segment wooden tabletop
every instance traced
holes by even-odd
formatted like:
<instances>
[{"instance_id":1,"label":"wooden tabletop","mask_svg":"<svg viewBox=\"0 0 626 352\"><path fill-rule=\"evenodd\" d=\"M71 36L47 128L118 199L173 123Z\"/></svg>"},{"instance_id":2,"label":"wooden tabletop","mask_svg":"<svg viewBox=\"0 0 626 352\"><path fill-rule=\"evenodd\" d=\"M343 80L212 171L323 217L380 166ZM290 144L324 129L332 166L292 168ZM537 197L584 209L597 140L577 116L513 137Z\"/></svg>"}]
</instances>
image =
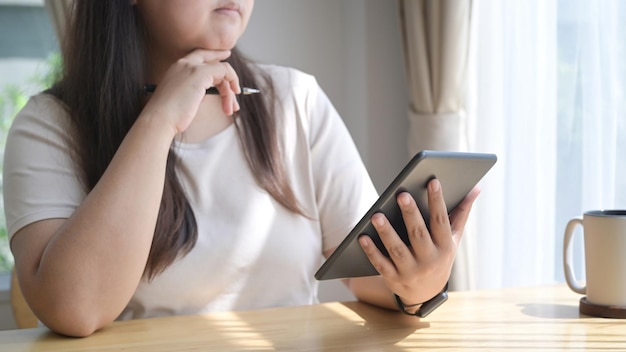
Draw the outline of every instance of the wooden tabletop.
<instances>
[{"instance_id":1,"label":"wooden tabletop","mask_svg":"<svg viewBox=\"0 0 626 352\"><path fill-rule=\"evenodd\" d=\"M356 302L328 303L310 306L280 308L242 312L231 312L116 322L86 338L68 338L57 335L44 328L4 331L0 333L0 351L104 351L113 350L136 351L273 351L406 351L425 350L448 351L524 351L531 350L560 351L565 350L588 351L626 350L626 320L587 317L579 314L578 302L581 296L560 285L550 287L459 292L451 292L449 300L427 318L419 319Z\"/></svg>"}]
</instances>

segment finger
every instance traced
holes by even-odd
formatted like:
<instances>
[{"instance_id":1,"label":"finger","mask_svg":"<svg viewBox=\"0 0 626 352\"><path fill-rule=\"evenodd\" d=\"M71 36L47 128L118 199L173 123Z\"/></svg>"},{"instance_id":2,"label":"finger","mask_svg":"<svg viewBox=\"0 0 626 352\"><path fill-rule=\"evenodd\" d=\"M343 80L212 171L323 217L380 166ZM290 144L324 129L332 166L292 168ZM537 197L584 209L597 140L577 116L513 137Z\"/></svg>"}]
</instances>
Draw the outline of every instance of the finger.
<instances>
[{"instance_id":1,"label":"finger","mask_svg":"<svg viewBox=\"0 0 626 352\"><path fill-rule=\"evenodd\" d=\"M386 257L376 246L373 241L368 235L363 235L359 237L359 242L364 252L378 273L385 277L392 279L397 277L398 275L396 268L389 258Z\"/></svg>"},{"instance_id":2,"label":"finger","mask_svg":"<svg viewBox=\"0 0 626 352\"><path fill-rule=\"evenodd\" d=\"M430 233L435 245L439 247L449 246L452 242L450 222L446 205L444 200L443 193L439 179L433 179L428 184L428 203L430 214Z\"/></svg>"},{"instance_id":3,"label":"finger","mask_svg":"<svg viewBox=\"0 0 626 352\"><path fill-rule=\"evenodd\" d=\"M236 96L231 90L231 94L230 94L222 100L222 105L225 113L229 116L233 115L235 112L239 111L239 104Z\"/></svg>"},{"instance_id":4,"label":"finger","mask_svg":"<svg viewBox=\"0 0 626 352\"><path fill-rule=\"evenodd\" d=\"M233 72L237 78L236 80L230 82L231 90L232 90L237 94L241 94L242 92L238 77L234 71L234 69L233 68ZM232 67L231 68L232 70Z\"/></svg>"},{"instance_id":5,"label":"finger","mask_svg":"<svg viewBox=\"0 0 626 352\"><path fill-rule=\"evenodd\" d=\"M237 94L241 93L241 89L238 75L229 63L221 63L221 73L214 79L214 83L216 87L220 93L223 97L233 92Z\"/></svg>"},{"instance_id":6,"label":"finger","mask_svg":"<svg viewBox=\"0 0 626 352\"><path fill-rule=\"evenodd\" d=\"M222 108L226 116L231 116L233 113L233 106L229 98L223 98L222 101Z\"/></svg>"},{"instance_id":7,"label":"finger","mask_svg":"<svg viewBox=\"0 0 626 352\"><path fill-rule=\"evenodd\" d=\"M240 111L240 106L239 102L237 98L237 96L233 96L233 111L236 112Z\"/></svg>"},{"instance_id":8,"label":"finger","mask_svg":"<svg viewBox=\"0 0 626 352\"><path fill-rule=\"evenodd\" d=\"M377 213L372 216L371 221L388 253L390 258L400 275L406 273L407 271L414 270L417 264L412 252L410 249L402 240L388 220L382 213Z\"/></svg>"},{"instance_id":9,"label":"finger","mask_svg":"<svg viewBox=\"0 0 626 352\"><path fill-rule=\"evenodd\" d=\"M230 86L231 90L237 94L241 94L241 87L238 75L234 69L230 64L226 64L227 74L228 79L229 77Z\"/></svg>"},{"instance_id":10,"label":"finger","mask_svg":"<svg viewBox=\"0 0 626 352\"><path fill-rule=\"evenodd\" d=\"M458 204L450 215L451 229L452 235L456 243L459 243L463 233L463 230L466 224L472 207L475 201L480 193L480 189L476 186L463 200L462 202Z\"/></svg>"},{"instance_id":11,"label":"finger","mask_svg":"<svg viewBox=\"0 0 626 352\"><path fill-rule=\"evenodd\" d=\"M239 104L236 95L241 91L239 83L239 79L233 68L228 63L224 63L221 65L223 76L220 78L216 78L213 85L216 87L222 98L222 110L230 117L234 112L239 110Z\"/></svg>"},{"instance_id":12,"label":"finger","mask_svg":"<svg viewBox=\"0 0 626 352\"><path fill-rule=\"evenodd\" d=\"M433 242L422 215L413 197L407 192L403 192L398 195L397 200L399 206L402 212L402 216L406 227L409 240L413 251L417 259L424 257L432 251L433 247Z\"/></svg>"},{"instance_id":13,"label":"finger","mask_svg":"<svg viewBox=\"0 0 626 352\"><path fill-rule=\"evenodd\" d=\"M226 105L227 103L229 107L230 106L229 112L231 113L227 115L229 116L240 110L239 102L238 102L236 94L231 89L230 91L230 86L229 82L225 81L222 84L225 91L227 91L230 93L225 97L227 98L223 100Z\"/></svg>"},{"instance_id":14,"label":"finger","mask_svg":"<svg viewBox=\"0 0 626 352\"><path fill-rule=\"evenodd\" d=\"M231 56L231 51L225 50L220 51L214 50L196 49L185 56L184 58L189 61L196 64L207 63L214 63L222 61L226 59Z\"/></svg>"}]
</instances>

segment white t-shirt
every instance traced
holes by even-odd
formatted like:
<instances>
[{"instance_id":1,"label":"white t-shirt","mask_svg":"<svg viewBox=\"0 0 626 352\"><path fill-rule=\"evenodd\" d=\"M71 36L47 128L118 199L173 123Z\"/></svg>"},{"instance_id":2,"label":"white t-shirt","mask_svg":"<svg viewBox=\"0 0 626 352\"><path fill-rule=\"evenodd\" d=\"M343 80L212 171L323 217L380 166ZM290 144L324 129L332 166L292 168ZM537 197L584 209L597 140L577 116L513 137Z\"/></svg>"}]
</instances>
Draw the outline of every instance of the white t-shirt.
<instances>
[{"instance_id":1,"label":"white t-shirt","mask_svg":"<svg viewBox=\"0 0 626 352\"><path fill-rule=\"evenodd\" d=\"M322 262L322 252L336 247L376 199L377 194L354 144L342 120L313 77L293 69L276 66L261 66L273 79L278 99L277 113L281 128L278 135L283 144L288 175L297 199L311 219L289 212L257 184L243 154L234 124L200 144L175 143L173 147L180 158L178 174L196 217L199 235L197 243L188 255L179 259L150 282L143 280L119 319L125 319L231 310L240 310L279 306L312 304L317 302L317 283L313 275ZM9 133L4 162L4 199L9 237L24 226L39 220L54 218L68 218L83 201L85 194L69 152L67 114L60 102L50 95L33 96L17 117Z\"/></svg>"}]
</instances>

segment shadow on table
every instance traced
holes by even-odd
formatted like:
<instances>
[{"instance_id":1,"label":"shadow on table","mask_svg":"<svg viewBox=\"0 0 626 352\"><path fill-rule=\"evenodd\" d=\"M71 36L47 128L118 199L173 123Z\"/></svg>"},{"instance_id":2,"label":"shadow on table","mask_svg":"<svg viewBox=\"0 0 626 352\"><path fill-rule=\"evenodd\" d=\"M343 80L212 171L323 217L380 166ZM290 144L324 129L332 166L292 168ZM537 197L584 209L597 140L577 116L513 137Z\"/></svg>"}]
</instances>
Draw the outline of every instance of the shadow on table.
<instances>
[{"instance_id":1,"label":"shadow on table","mask_svg":"<svg viewBox=\"0 0 626 352\"><path fill-rule=\"evenodd\" d=\"M549 304L535 303L529 303L527 304L519 304L518 306L522 308L521 312L524 314L535 317L551 319L562 319L585 318L590 318L587 316L579 314L579 307L570 305Z\"/></svg>"},{"instance_id":2,"label":"shadow on table","mask_svg":"<svg viewBox=\"0 0 626 352\"><path fill-rule=\"evenodd\" d=\"M399 312L383 309L361 302L343 302L340 304L357 315L354 317L346 317L345 324L352 324L344 328L341 332L342 345L350 349L359 350L365 347L379 346L386 351L405 351L406 349L396 345L418 330L430 327L430 323L413 316L405 315ZM323 338L330 344L328 346L340 347L331 342L338 337L330 334Z\"/></svg>"}]
</instances>

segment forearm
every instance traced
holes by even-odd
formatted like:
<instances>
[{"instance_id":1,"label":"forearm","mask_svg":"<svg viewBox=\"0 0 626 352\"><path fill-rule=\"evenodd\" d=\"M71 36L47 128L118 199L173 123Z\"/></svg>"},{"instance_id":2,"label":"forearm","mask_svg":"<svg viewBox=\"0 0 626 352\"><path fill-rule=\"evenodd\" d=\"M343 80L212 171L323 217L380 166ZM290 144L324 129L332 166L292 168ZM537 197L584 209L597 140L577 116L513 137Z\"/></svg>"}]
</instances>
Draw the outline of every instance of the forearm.
<instances>
[{"instance_id":1,"label":"forearm","mask_svg":"<svg viewBox=\"0 0 626 352\"><path fill-rule=\"evenodd\" d=\"M384 308L389 309L397 310L397 307L393 299L393 294L385 285L381 276L370 276L369 277L365 277L346 279L345 282L348 287L356 298L361 301Z\"/></svg>"},{"instance_id":2,"label":"forearm","mask_svg":"<svg viewBox=\"0 0 626 352\"><path fill-rule=\"evenodd\" d=\"M152 241L163 189L166 160L173 133L153 124L149 119L139 119L129 132L101 179L72 216L54 233L41 253L41 259L30 267L25 280L34 308L44 323L56 324L55 319L65 319L66 313L78 320L90 317L94 330L111 321L121 312L134 292L142 276Z\"/></svg>"}]
</instances>

